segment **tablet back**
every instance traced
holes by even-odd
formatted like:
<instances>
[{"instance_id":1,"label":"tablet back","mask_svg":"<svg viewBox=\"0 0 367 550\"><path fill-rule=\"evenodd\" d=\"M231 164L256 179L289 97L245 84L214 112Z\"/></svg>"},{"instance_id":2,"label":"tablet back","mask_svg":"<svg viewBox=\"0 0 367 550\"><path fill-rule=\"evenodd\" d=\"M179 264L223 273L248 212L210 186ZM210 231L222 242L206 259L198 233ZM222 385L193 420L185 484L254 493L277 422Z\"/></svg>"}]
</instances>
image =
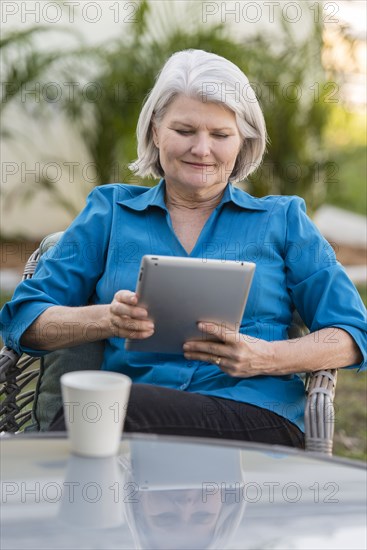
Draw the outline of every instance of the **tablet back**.
<instances>
[{"instance_id":1,"label":"tablet back","mask_svg":"<svg viewBox=\"0 0 367 550\"><path fill-rule=\"evenodd\" d=\"M199 330L197 326L198 321L211 321L239 328L255 268L255 264L250 262L239 262L223 260L208 260L197 258L156 256L144 256L141 263L137 291L140 305L147 308L149 317L155 322L155 332L151 337L142 340L126 339L125 349L134 351L183 354L183 345L186 340L206 338Z\"/></svg>"}]
</instances>

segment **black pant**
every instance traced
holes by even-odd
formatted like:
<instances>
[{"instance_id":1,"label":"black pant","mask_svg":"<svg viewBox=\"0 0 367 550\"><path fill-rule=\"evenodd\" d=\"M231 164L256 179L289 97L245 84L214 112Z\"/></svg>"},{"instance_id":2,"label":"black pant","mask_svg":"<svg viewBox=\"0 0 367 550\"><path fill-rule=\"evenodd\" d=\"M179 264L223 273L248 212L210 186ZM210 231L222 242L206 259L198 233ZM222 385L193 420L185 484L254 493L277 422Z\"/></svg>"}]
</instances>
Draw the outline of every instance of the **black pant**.
<instances>
[{"instance_id":1,"label":"black pant","mask_svg":"<svg viewBox=\"0 0 367 550\"><path fill-rule=\"evenodd\" d=\"M133 384L131 390L124 428L124 432L134 432L219 438L275 444L304 448L304 436L297 426L286 419L268 410L252 405L231 400L145 384ZM64 431L66 428L62 409L57 414L51 426L50 431Z\"/></svg>"}]
</instances>

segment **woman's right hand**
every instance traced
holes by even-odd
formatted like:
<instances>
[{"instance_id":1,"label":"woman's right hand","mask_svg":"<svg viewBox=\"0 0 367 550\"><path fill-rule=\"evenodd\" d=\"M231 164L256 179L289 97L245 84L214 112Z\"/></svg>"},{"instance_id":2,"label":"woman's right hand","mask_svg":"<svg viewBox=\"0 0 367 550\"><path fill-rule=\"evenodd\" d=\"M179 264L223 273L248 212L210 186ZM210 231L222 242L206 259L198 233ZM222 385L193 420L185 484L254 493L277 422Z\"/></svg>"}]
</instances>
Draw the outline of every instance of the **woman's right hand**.
<instances>
[{"instance_id":1,"label":"woman's right hand","mask_svg":"<svg viewBox=\"0 0 367 550\"><path fill-rule=\"evenodd\" d=\"M151 319L148 318L148 314L147 309L137 306L138 298L136 293L126 290L120 290L115 295L109 307L109 323L114 336L125 338L140 339L144 339L150 337L154 332L154 325Z\"/></svg>"}]
</instances>

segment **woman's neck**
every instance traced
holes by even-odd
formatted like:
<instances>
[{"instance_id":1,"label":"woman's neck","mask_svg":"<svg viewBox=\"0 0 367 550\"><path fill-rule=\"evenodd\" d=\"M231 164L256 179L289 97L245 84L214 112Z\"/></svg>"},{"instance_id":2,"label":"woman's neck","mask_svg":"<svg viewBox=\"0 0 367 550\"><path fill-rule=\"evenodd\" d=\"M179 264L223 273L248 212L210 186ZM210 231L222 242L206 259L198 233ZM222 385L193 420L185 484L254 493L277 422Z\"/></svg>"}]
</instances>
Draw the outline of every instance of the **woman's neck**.
<instances>
[{"instance_id":1,"label":"woman's neck","mask_svg":"<svg viewBox=\"0 0 367 550\"><path fill-rule=\"evenodd\" d=\"M166 191L165 200L168 210L199 210L203 212L212 212L220 202L223 196L224 190L222 189L218 192L205 196L195 193L192 194L179 192L175 189L170 188L166 186Z\"/></svg>"}]
</instances>

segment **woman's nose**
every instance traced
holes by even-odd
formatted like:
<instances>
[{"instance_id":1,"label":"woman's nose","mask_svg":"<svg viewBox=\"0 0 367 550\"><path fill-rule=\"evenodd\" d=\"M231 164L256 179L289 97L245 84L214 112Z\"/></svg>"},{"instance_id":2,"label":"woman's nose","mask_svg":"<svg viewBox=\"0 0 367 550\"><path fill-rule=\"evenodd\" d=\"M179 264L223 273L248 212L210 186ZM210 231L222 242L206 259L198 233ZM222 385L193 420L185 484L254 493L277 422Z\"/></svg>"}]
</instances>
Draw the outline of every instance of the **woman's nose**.
<instances>
[{"instance_id":1,"label":"woman's nose","mask_svg":"<svg viewBox=\"0 0 367 550\"><path fill-rule=\"evenodd\" d=\"M210 137L204 134L198 134L194 136L194 140L191 149L192 154L193 154L201 158L210 155L211 150L210 149Z\"/></svg>"}]
</instances>

